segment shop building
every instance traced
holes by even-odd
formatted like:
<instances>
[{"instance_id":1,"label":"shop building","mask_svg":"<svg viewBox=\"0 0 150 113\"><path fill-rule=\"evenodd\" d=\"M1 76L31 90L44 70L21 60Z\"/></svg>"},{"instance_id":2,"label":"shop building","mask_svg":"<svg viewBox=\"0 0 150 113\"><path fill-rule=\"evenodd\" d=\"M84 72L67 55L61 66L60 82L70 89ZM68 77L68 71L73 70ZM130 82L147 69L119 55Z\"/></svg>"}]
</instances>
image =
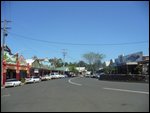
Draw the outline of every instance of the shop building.
<instances>
[{"instance_id":1,"label":"shop building","mask_svg":"<svg viewBox=\"0 0 150 113\"><path fill-rule=\"evenodd\" d=\"M118 57L119 58L115 59L115 63L114 64L117 69L117 72L115 73L122 74L141 74L139 73L143 74L148 74L144 72L147 72L145 71L149 72L149 67L148 69L149 65L149 56L145 56L144 57L143 52L135 52L137 53L133 53L125 56L123 55L118 56ZM137 70L137 68L140 67L141 64L142 70L139 72Z\"/></svg>"},{"instance_id":2,"label":"shop building","mask_svg":"<svg viewBox=\"0 0 150 113\"><path fill-rule=\"evenodd\" d=\"M19 56L18 52L17 54L12 54L11 51L8 46L4 46L4 56L3 63L2 74L3 78L2 82L3 80L3 85L4 85L7 79L16 78L18 80L22 79L20 78L26 78L24 77L30 76L29 69L30 71L30 67L28 63L27 63L22 55Z\"/></svg>"},{"instance_id":3,"label":"shop building","mask_svg":"<svg viewBox=\"0 0 150 113\"><path fill-rule=\"evenodd\" d=\"M30 75L33 76L43 76L47 74L50 74L51 72L52 67L51 64L48 59L28 59L26 60L30 65Z\"/></svg>"}]
</instances>

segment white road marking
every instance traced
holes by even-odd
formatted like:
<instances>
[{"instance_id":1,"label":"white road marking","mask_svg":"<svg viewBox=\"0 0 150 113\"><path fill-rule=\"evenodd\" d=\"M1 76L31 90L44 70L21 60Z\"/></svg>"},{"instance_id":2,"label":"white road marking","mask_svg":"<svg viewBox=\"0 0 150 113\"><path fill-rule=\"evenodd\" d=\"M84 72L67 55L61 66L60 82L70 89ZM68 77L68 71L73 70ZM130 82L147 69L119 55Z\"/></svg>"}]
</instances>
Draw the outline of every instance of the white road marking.
<instances>
[{"instance_id":1,"label":"white road marking","mask_svg":"<svg viewBox=\"0 0 150 113\"><path fill-rule=\"evenodd\" d=\"M80 84L70 81L75 78L72 78L67 81L71 84L77 85L80 86L83 84Z\"/></svg>"},{"instance_id":2,"label":"white road marking","mask_svg":"<svg viewBox=\"0 0 150 113\"><path fill-rule=\"evenodd\" d=\"M127 92L138 93L149 94L149 92L138 91L128 90L122 89L110 88L104 88L102 89L111 90L122 91Z\"/></svg>"},{"instance_id":3,"label":"white road marking","mask_svg":"<svg viewBox=\"0 0 150 113\"><path fill-rule=\"evenodd\" d=\"M5 94L7 95L3 95L0 97L7 97L11 95L9 94Z\"/></svg>"},{"instance_id":4,"label":"white road marking","mask_svg":"<svg viewBox=\"0 0 150 113\"><path fill-rule=\"evenodd\" d=\"M6 87L1 87L1 89L4 89Z\"/></svg>"}]
</instances>

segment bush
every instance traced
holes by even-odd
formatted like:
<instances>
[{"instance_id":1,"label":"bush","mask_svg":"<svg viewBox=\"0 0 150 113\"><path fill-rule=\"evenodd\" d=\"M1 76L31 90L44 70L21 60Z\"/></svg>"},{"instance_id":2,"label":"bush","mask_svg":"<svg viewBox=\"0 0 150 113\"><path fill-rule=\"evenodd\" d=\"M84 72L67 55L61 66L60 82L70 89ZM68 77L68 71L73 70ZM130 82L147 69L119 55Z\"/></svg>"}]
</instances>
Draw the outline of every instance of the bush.
<instances>
[{"instance_id":1,"label":"bush","mask_svg":"<svg viewBox=\"0 0 150 113\"><path fill-rule=\"evenodd\" d=\"M21 78L21 80L20 80L23 84L25 82L25 78Z\"/></svg>"},{"instance_id":2,"label":"bush","mask_svg":"<svg viewBox=\"0 0 150 113\"><path fill-rule=\"evenodd\" d=\"M143 81L147 78L145 76L136 74L132 75L122 74L104 74L106 75L101 75L99 79L100 80L109 80L122 81Z\"/></svg>"}]
</instances>

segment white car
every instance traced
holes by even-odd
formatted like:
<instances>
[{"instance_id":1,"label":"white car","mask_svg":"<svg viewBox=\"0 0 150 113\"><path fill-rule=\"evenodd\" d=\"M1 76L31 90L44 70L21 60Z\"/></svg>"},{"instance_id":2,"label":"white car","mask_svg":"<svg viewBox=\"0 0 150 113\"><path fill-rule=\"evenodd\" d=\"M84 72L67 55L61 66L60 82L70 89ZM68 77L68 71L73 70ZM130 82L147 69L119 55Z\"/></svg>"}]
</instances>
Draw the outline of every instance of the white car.
<instances>
[{"instance_id":1,"label":"white car","mask_svg":"<svg viewBox=\"0 0 150 113\"><path fill-rule=\"evenodd\" d=\"M13 86L13 87L21 85L21 81L18 80L14 78L15 79L7 79L5 83L5 87Z\"/></svg>"},{"instance_id":2,"label":"white car","mask_svg":"<svg viewBox=\"0 0 150 113\"><path fill-rule=\"evenodd\" d=\"M66 78L68 76L66 75L59 75L60 78Z\"/></svg>"},{"instance_id":3,"label":"white car","mask_svg":"<svg viewBox=\"0 0 150 113\"><path fill-rule=\"evenodd\" d=\"M47 80L50 80L51 78L51 76L49 75L47 75L45 76Z\"/></svg>"},{"instance_id":4,"label":"white car","mask_svg":"<svg viewBox=\"0 0 150 113\"><path fill-rule=\"evenodd\" d=\"M41 81L43 81L47 80L45 75L40 77Z\"/></svg>"},{"instance_id":5,"label":"white car","mask_svg":"<svg viewBox=\"0 0 150 113\"><path fill-rule=\"evenodd\" d=\"M50 80L51 78L51 76L49 75L43 75L45 76L41 76L41 80L43 81L46 80Z\"/></svg>"},{"instance_id":6,"label":"white car","mask_svg":"<svg viewBox=\"0 0 150 113\"><path fill-rule=\"evenodd\" d=\"M60 78L60 75L58 74L51 74L50 77L51 75L51 79L55 79Z\"/></svg>"},{"instance_id":7,"label":"white car","mask_svg":"<svg viewBox=\"0 0 150 113\"><path fill-rule=\"evenodd\" d=\"M25 78L25 83L31 83L40 82L41 81L39 77L37 76L30 76L32 77Z\"/></svg>"},{"instance_id":8,"label":"white car","mask_svg":"<svg viewBox=\"0 0 150 113\"><path fill-rule=\"evenodd\" d=\"M59 75L59 78L64 78L64 75Z\"/></svg>"}]
</instances>

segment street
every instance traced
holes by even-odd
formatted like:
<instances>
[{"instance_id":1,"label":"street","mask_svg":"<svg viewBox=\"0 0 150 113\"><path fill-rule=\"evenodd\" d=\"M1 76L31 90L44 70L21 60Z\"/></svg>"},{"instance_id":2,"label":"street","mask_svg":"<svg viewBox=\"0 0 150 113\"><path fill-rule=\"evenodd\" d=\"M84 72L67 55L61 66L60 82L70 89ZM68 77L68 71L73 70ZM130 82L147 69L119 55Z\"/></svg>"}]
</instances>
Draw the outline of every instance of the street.
<instances>
[{"instance_id":1,"label":"street","mask_svg":"<svg viewBox=\"0 0 150 113\"><path fill-rule=\"evenodd\" d=\"M98 112L148 112L149 110L149 84L147 83L136 83L120 82L104 81L96 80L98 79L79 77L73 77L75 78L70 78L51 80L33 84L26 84L22 86L9 88L5 88L1 89L1 111L4 112L43 112Z\"/></svg>"}]
</instances>

